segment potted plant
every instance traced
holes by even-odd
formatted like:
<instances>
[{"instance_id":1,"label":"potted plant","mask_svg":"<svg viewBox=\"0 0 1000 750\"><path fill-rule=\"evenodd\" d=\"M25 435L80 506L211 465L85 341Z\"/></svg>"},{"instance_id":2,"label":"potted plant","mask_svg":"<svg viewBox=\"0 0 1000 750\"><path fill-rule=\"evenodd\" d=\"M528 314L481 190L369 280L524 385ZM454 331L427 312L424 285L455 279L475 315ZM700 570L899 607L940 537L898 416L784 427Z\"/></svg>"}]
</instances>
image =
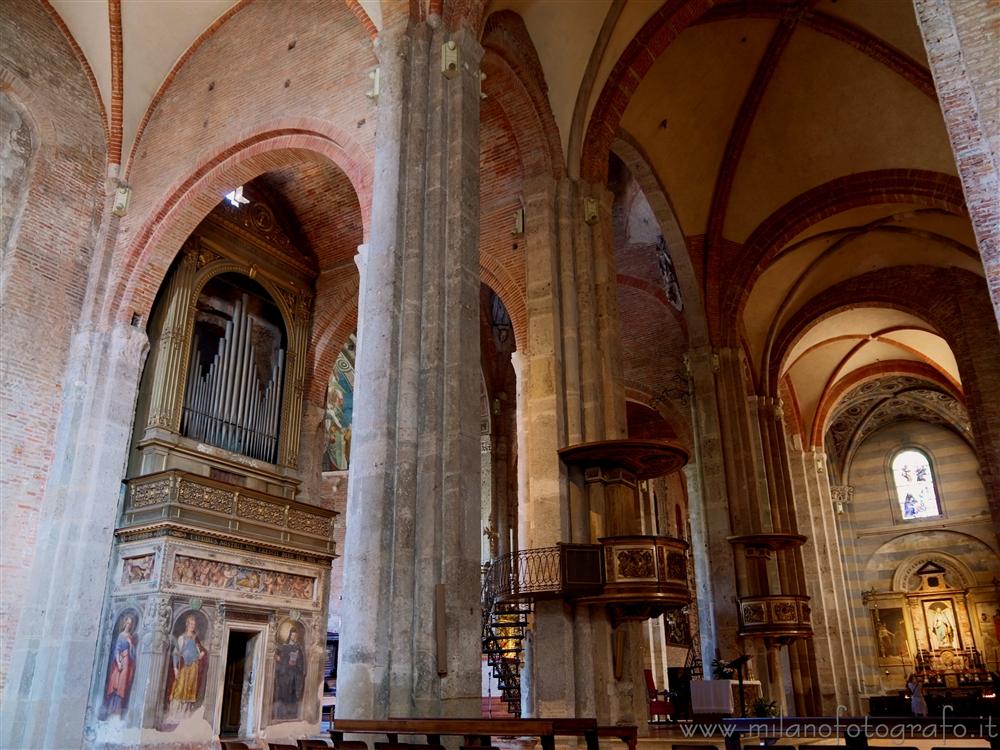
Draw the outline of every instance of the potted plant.
<instances>
[{"instance_id":1,"label":"potted plant","mask_svg":"<svg viewBox=\"0 0 1000 750\"><path fill-rule=\"evenodd\" d=\"M732 680L735 674L735 669L729 667L727 662L722 661L721 659L714 659L712 663L712 673L714 679L723 680Z\"/></svg>"},{"instance_id":2,"label":"potted plant","mask_svg":"<svg viewBox=\"0 0 1000 750\"><path fill-rule=\"evenodd\" d=\"M768 701L766 697L756 697L751 707L752 716L762 718L778 716L777 706L775 701Z\"/></svg>"}]
</instances>

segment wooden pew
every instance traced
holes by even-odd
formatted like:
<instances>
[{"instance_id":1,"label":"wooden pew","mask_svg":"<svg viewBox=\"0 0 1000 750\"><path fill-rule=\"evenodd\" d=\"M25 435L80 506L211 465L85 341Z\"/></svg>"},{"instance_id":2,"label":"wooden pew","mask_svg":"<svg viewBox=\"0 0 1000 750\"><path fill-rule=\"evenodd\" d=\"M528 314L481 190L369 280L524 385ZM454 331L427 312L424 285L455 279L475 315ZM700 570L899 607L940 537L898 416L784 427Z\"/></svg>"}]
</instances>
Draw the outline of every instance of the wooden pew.
<instances>
[{"instance_id":1,"label":"wooden pew","mask_svg":"<svg viewBox=\"0 0 1000 750\"><path fill-rule=\"evenodd\" d=\"M390 744L398 744L399 735L423 735L428 745L440 745L441 736L461 736L466 747L491 748L492 737L519 736L535 736L540 739L542 750L555 750L555 736L571 736L584 737L588 750L599 750L599 730L595 719L556 718L552 719L463 719L419 718L391 719L363 720L335 719L330 733L336 747L342 747L344 733L384 735ZM627 730L614 728L617 733L604 736L630 736Z\"/></svg>"},{"instance_id":2,"label":"wooden pew","mask_svg":"<svg viewBox=\"0 0 1000 750\"><path fill-rule=\"evenodd\" d=\"M598 737L607 737L616 738L627 744L629 750L636 750L637 745L638 731L637 726L633 725L614 725L612 726L598 726L597 731Z\"/></svg>"}]
</instances>

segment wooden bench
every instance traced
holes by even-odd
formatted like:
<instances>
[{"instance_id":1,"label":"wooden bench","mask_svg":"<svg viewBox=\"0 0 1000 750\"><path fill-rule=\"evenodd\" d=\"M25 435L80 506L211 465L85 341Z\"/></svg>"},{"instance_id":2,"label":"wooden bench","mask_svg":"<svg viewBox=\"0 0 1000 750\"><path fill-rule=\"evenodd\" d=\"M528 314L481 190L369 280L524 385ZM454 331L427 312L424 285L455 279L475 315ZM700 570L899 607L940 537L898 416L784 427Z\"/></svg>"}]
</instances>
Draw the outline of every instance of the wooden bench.
<instances>
[{"instance_id":1,"label":"wooden bench","mask_svg":"<svg viewBox=\"0 0 1000 750\"><path fill-rule=\"evenodd\" d=\"M612 726L598 726L597 731L598 737L605 737L616 738L627 744L629 750L636 750L637 745L638 731L637 726L633 725L614 725Z\"/></svg>"},{"instance_id":2,"label":"wooden bench","mask_svg":"<svg viewBox=\"0 0 1000 750\"><path fill-rule=\"evenodd\" d=\"M1000 720L997 716L975 718L946 715L934 717L873 717L755 718L722 719L726 750L741 750L745 735L764 738L773 738L771 742L761 741L761 745L770 745L780 740L798 740L844 738L843 747L853 750L870 749L869 740L940 739L948 741L947 750L958 750L958 743L952 744L956 739L961 741L982 740L988 742L991 750L1000 750Z\"/></svg>"},{"instance_id":3,"label":"wooden bench","mask_svg":"<svg viewBox=\"0 0 1000 750\"><path fill-rule=\"evenodd\" d=\"M584 737L588 750L599 750L599 736L617 737L630 744L630 750L634 750L634 727L598 727L595 719L556 718L550 719L461 719L419 718L364 720L338 719L332 724L331 735L336 747L342 748L344 734L361 734L384 735L391 745L399 745L399 735L424 736L428 745L440 746L442 736L462 736L464 746L472 748L490 748L494 737L521 736L535 736L539 738L542 750L555 750L555 736L569 736ZM346 746L341 750L350 750Z\"/></svg>"}]
</instances>

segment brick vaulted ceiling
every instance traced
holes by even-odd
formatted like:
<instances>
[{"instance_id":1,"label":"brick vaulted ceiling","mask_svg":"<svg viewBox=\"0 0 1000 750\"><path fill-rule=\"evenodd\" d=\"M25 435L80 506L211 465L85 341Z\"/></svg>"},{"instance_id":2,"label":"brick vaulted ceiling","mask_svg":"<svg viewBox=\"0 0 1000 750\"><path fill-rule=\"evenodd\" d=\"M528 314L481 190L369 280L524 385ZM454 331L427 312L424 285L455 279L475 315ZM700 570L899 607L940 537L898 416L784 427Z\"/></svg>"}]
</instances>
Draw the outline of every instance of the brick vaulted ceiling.
<instances>
[{"instance_id":1,"label":"brick vaulted ceiling","mask_svg":"<svg viewBox=\"0 0 1000 750\"><path fill-rule=\"evenodd\" d=\"M960 376L945 336L915 310L892 310L892 304L866 308L866 299L845 299L842 311L806 325L798 318L813 300L863 274L899 267L954 269L983 274L911 0L491 0L479 21L500 10L520 15L536 50L567 173L593 181L607 178L610 146L615 139L628 141L647 164L661 195L646 198L672 212L672 234L661 211L657 216L675 259L686 253L702 299L691 293L683 316L703 315L717 343L743 347L759 391L791 394L806 432L837 385L865 368L927 366L960 389ZM169 90L174 73L242 7L261 0L41 0L74 43L88 66L106 113L112 163L127 164L153 109ZM369 33L377 33L385 19L398 18L408 0L295 0L302 3L346 3ZM649 329L686 325L648 294ZM320 184L321 174L276 175L289 196L303 180ZM642 316L634 278L626 297L631 326ZM779 345L788 327L805 330L788 346ZM636 390L662 391L662 383L635 383ZM295 209L315 213L318 207L304 204Z\"/></svg>"}]
</instances>

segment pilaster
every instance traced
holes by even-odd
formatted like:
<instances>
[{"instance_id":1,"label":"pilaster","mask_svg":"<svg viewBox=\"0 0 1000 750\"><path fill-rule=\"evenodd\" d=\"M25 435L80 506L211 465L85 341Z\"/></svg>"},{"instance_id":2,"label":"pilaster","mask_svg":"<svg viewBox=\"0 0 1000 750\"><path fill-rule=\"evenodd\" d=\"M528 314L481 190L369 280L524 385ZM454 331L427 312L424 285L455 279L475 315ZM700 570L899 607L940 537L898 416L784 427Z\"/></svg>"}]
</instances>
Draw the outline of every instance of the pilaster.
<instances>
[{"instance_id":1,"label":"pilaster","mask_svg":"<svg viewBox=\"0 0 1000 750\"><path fill-rule=\"evenodd\" d=\"M32 575L33 586L22 613L3 703L2 747L35 748L78 747L84 731L88 692L95 656L107 575L121 492L122 469L125 464L139 378L147 347L147 337L140 328L120 326L108 331L84 330L74 336L67 373L63 416L57 429L56 459L45 486L44 513Z\"/></svg>"},{"instance_id":2,"label":"pilaster","mask_svg":"<svg viewBox=\"0 0 1000 750\"><path fill-rule=\"evenodd\" d=\"M798 501L795 505L799 528L810 537L810 543L803 551L803 561L812 610L818 682L822 707L825 714L843 706L846 712L859 712L858 687L859 681L856 666L856 641L848 597L848 582L841 555L841 544L836 515L843 513L847 494L841 486L836 496L829 482L825 456L821 451L792 448L790 461L793 485Z\"/></svg>"}]
</instances>

